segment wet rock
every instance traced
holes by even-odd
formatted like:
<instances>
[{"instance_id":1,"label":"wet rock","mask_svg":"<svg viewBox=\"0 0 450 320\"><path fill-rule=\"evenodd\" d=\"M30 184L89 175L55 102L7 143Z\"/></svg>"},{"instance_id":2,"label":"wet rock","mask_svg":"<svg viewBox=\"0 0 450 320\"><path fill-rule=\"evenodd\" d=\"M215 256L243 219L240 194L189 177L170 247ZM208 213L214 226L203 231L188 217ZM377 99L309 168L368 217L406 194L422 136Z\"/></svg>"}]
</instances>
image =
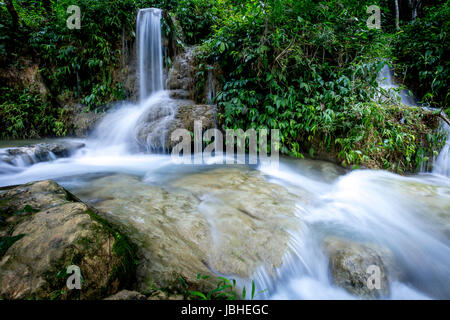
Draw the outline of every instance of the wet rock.
<instances>
[{"instance_id":1,"label":"wet rock","mask_svg":"<svg viewBox=\"0 0 450 320\"><path fill-rule=\"evenodd\" d=\"M105 299L106 300L147 300L147 297L138 292L134 291L123 290Z\"/></svg>"},{"instance_id":2,"label":"wet rock","mask_svg":"<svg viewBox=\"0 0 450 320\"><path fill-rule=\"evenodd\" d=\"M324 246L329 258L329 268L335 284L345 289L351 294L365 298L377 298L384 297L389 295L390 280L389 276L395 269L395 262L394 257L391 251L385 248L372 244L364 244L356 243L333 237L327 237L324 242ZM380 289L370 289L367 282L372 273L368 273L369 266L375 266L379 268L380 272Z\"/></svg>"},{"instance_id":3,"label":"wet rock","mask_svg":"<svg viewBox=\"0 0 450 320\"><path fill-rule=\"evenodd\" d=\"M184 90L191 91L193 86L192 79L191 70L193 70L194 54L194 47L188 47L185 52L181 53L176 57L172 67L169 71L166 84L166 87L171 90Z\"/></svg>"},{"instance_id":4,"label":"wet rock","mask_svg":"<svg viewBox=\"0 0 450 320\"><path fill-rule=\"evenodd\" d=\"M73 111L72 123L72 127L73 135L77 137L83 138L87 137L89 133L93 130L100 120L104 117L106 113L97 113L92 111L88 111L78 110L80 108L73 108L77 111Z\"/></svg>"},{"instance_id":5,"label":"wet rock","mask_svg":"<svg viewBox=\"0 0 450 320\"><path fill-rule=\"evenodd\" d=\"M172 90L169 92L169 96L173 99L179 99L186 100L191 99L191 93L187 90L183 90L177 89L179 90Z\"/></svg>"},{"instance_id":6,"label":"wet rock","mask_svg":"<svg viewBox=\"0 0 450 320\"><path fill-rule=\"evenodd\" d=\"M201 121L203 129L215 128L216 106L214 105L185 105L180 107L177 111L175 118L181 123L183 128L189 131L194 132L194 121Z\"/></svg>"},{"instance_id":7,"label":"wet rock","mask_svg":"<svg viewBox=\"0 0 450 320\"><path fill-rule=\"evenodd\" d=\"M182 276L188 283L198 284L201 291L215 288L216 283L213 279L197 282L197 274L212 275L216 273L235 275L244 278L250 278L257 269L264 268L270 276L274 274L274 269L282 264L282 259L289 250L290 230L302 229L301 223L293 218L295 209L293 198L283 187L266 182L257 172L235 169L224 169L205 173L188 175L184 178L174 181L170 190L145 184L137 177L118 175L101 178L92 182L90 186L75 192L85 200L96 199L96 206L105 213L104 217L137 244L139 261L137 275L140 286L139 290L146 290L146 284L153 282L160 288L177 281L178 276Z\"/></svg>"},{"instance_id":8,"label":"wet rock","mask_svg":"<svg viewBox=\"0 0 450 320\"><path fill-rule=\"evenodd\" d=\"M57 158L67 157L74 153L77 150L85 146L84 143L73 141L57 141L59 142L47 143L39 143L39 144L22 147L4 149L1 155L0 153L1 160L8 164L18 166L24 166L33 164L39 162L51 161Z\"/></svg>"},{"instance_id":9,"label":"wet rock","mask_svg":"<svg viewBox=\"0 0 450 320\"><path fill-rule=\"evenodd\" d=\"M215 128L216 106L212 105L196 105L192 100L172 100L168 99L162 101L154 106L148 113L143 116L137 130L137 138L139 143L146 149L159 149L163 148L171 150L178 142L171 140L171 133L178 129L185 129L191 132L194 132L194 122L200 120L203 130Z\"/></svg>"},{"instance_id":10,"label":"wet rock","mask_svg":"<svg viewBox=\"0 0 450 320\"><path fill-rule=\"evenodd\" d=\"M0 215L8 221L7 225L0 226L0 230L3 236L1 240L9 242L0 258L0 297L6 299L49 299L53 298L66 299L78 298L83 299L96 299L114 292L129 281L133 274L132 250L121 234L114 231L89 208L53 181L49 180L13 187L0 189ZM83 281L81 290L68 290L66 284L68 277L66 270L69 265L77 265L80 269Z\"/></svg>"},{"instance_id":11,"label":"wet rock","mask_svg":"<svg viewBox=\"0 0 450 320\"><path fill-rule=\"evenodd\" d=\"M175 118L177 111L181 106L194 104L194 102L189 100L173 100L168 97L162 98L151 107L140 119L136 130L138 143L145 149L160 149L164 148L166 149L171 147L170 136L172 131L183 127L179 120Z\"/></svg>"}]
</instances>

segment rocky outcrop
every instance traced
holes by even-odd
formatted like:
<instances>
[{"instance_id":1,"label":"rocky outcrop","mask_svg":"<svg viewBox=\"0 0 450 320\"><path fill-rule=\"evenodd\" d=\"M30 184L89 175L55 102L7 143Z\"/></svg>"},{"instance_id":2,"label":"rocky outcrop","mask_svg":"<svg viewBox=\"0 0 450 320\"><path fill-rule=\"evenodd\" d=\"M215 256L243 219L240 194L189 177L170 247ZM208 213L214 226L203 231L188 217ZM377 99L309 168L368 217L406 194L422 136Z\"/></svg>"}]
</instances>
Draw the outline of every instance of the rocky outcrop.
<instances>
[{"instance_id":1,"label":"rocky outcrop","mask_svg":"<svg viewBox=\"0 0 450 320\"><path fill-rule=\"evenodd\" d=\"M144 291L150 283L160 287L165 287L177 280L179 276L183 277L188 283L198 285L201 292L214 289L217 284L213 278L197 281L197 274L211 275L215 274L232 275L250 279L256 270L262 268L270 275L274 275L274 270L282 264L282 258L290 251L288 230L303 230L299 220L293 219L295 208L294 200L286 190L278 185L267 183L257 172L235 169L223 169L199 174L192 174L172 182L170 190L144 184L139 178L125 175L115 175L94 180L89 186L73 191L87 202L91 198L94 206L104 213L104 217L136 244L139 263L137 267L138 289Z\"/></svg>"},{"instance_id":2,"label":"rocky outcrop","mask_svg":"<svg viewBox=\"0 0 450 320\"><path fill-rule=\"evenodd\" d=\"M189 92L193 90L192 74L194 58L195 47L187 47L185 52L181 53L176 57L172 67L170 68L166 82L166 88L169 90L176 90L180 91ZM190 93L189 97L191 98L194 96Z\"/></svg>"},{"instance_id":3,"label":"rocky outcrop","mask_svg":"<svg viewBox=\"0 0 450 320\"><path fill-rule=\"evenodd\" d=\"M0 298L7 299L96 299L112 294L133 279L133 252L123 236L114 230L91 209L53 181L49 180L13 187L0 189L0 248ZM67 267L72 265L79 266L83 282L81 290L69 290L65 284L68 278Z\"/></svg>"},{"instance_id":4,"label":"rocky outcrop","mask_svg":"<svg viewBox=\"0 0 450 320\"><path fill-rule=\"evenodd\" d=\"M390 280L389 276L395 272L395 262L393 254L388 249L372 244L360 244L333 237L327 237L324 242L324 246L329 258L329 267L334 283L348 291L351 294L365 298L376 298L385 297L389 295ZM380 272L380 289L370 289L367 284L371 273L367 273L370 266L375 266L379 268Z\"/></svg>"},{"instance_id":5,"label":"rocky outcrop","mask_svg":"<svg viewBox=\"0 0 450 320\"><path fill-rule=\"evenodd\" d=\"M84 143L67 140L65 141L61 141L49 143L39 143L39 144L22 147L8 148L0 150L0 160L11 165L19 166L30 165L39 162L51 161L57 158L67 157L74 153L77 150L85 146Z\"/></svg>"},{"instance_id":6,"label":"rocky outcrop","mask_svg":"<svg viewBox=\"0 0 450 320\"><path fill-rule=\"evenodd\" d=\"M191 132L194 132L194 121L200 121L203 130L205 130L216 127L216 106L212 105L196 105L192 100L171 100L170 99L160 101L159 104L155 104L143 118L137 130L137 139L140 144L146 148L155 149L159 149L164 148L169 150L179 142L171 140L171 133L178 129L185 129Z\"/></svg>"},{"instance_id":7,"label":"rocky outcrop","mask_svg":"<svg viewBox=\"0 0 450 320\"><path fill-rule=\"evenodd\" d=\"M70 134L76 137L84 138L88 136L90 132L92 132L98 122L105 116L106 112L100 112L88 111L86 107L82 105L78 105L66 106L69 111L70 116L71 114L69 127L70 129Z\"/></svg>"},{"instance_id":8,"label":"rocky outcrop","mask_svg":"<svg viewBox=\"0 0 450 320\"><path fill-rule=\"evenodd\" d=\"M42 96L48 95L49 91L45 84L41 75L39 71L40 68L38 63L34 61L31 57L24 57L20 56L16 64L2 64L0 68L0 81L6 86L10 88L18 87L23 88L29 87L33 93L38 94Z\"/></svg>"},{"instance_id":9,"label":"rocky outcrop","mask_svg":"<svg viewBox=\"0 0 450 320\"><path fill-rule=\"evenodd\" d=\"M180 123L182 128L192 132L194 131L194 122L197 121L201 122L203 129L215 128L216 124L215 125L216 114L217 110L215 105L184 105L178 109L175 118Z\"/></svg>"}]
</instances>

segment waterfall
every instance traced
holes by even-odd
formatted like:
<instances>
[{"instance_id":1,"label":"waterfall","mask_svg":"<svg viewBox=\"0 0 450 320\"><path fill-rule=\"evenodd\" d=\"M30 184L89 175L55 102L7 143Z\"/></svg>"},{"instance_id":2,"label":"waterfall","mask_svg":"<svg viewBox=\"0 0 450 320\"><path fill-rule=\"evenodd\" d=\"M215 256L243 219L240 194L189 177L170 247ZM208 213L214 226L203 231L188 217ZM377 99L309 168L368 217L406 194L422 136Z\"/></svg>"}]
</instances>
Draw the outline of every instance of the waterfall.
<instances>
[{"instance_id":1,"label":"waterfall","mask_svg":"<svg viewBox=\"0 0 450 320\"><path fill-rule=\"evenodd\" d=\"M433 169L433 173L442 175L450 177L450 127L447 123L443 122L442 123L442 129L445 133L447 136L446 144L445 145L439 154L434 160Z\"/></svg>"},{"instance_id":2,"label":"waterfall","mask_svg":"<svg viewBox=\"0 0 450 320\"><path fill-rule=\"evenodd\" d=\"M141 102L151 94L163 90L163 64L162 53L161 30L161 9L153 8L139 10L137 18L137 29L136 33L137 37L138 66L139 92Z\"/></svg>"},{"instance_id":3,"label":"waterfall","mask_svg":"<svg viewBox=\"0 0 450 320\"><path fill-rule=\"evenodd\" d=\"M169 98L168 92L164 91L163 82L163 67L161 33L161 9L154 8L140 9L137 16L137 49L138 67L137 76L139 80L139 104L125 103L108 113L96 128L89 140L89 145L92 149L102 153L122 154L135 153L141 151L149 152L167 150L168 128L173 122L178 103Z\"/></svg>"},{"instance_id":4,"label":"waterfall","mask_svg":"<svg viewBox=\"0 0 450 320\"><path fill-rule=\"evenodd\" d=\"M386 63L378 74L377 78L379 86L386 92L388 96L395 99L399 99L404 104L408 106L416 106L417 104L414 98L410 92L406 89L399 89L399 86L394 83L393 76L393 72L387 63ZM383 95L383 92L380 92L380 95Z\"/></svg>"},{"instance_id":5,"label":"waterfall","mask_svg":"<svg viewBox=\"0 0 450 320\"><path fill-rule=\"evenodd\" d=\"M393 72L386 62L376 78L381 89L380 96L387 95L392 98L396 99L400 99L400 102L408 106L417 106L417 102L407 89L399 89L398 85L395 84L393 80ZM443 130L447 137L447 140L445 145L437 157L434 158L432 173L450 177L450 127L446 122L442 122L441 130ZM428 163L422 163L420 171L423 172L428 172ZM427 109L426 107L422 107L423 109Z\"/></svg>"}]
</instances>

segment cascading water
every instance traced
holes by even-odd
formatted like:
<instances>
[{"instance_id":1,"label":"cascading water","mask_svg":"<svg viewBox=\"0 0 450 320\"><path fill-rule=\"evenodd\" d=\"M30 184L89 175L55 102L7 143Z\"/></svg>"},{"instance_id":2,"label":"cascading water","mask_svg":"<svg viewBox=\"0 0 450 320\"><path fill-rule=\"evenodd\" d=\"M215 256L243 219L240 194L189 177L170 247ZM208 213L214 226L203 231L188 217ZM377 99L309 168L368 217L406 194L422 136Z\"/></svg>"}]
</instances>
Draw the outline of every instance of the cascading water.
<instances>
[{"instance_id":1,"label":"cascading water","mask_svg":"<svg viewBox=\"0 0 450 320\"><path fill-rule=\"evenodd\" d=\"M379 85L382 89L381 95L387 95L392 98L396 99L400 99L402 103L409 106L413 106L417 105L415 100L412 94L408 90L404 89L399 89L399 86L394 83L393 78L393 72L387 63L386 63L378 74L377 78Z\"/></svg>"},{"instance_id":2,"label":"cascading water","mask_svg":"<svg viewBox=\"0 0 450 320\"><path fill-rule=\"evenodd\" d=\"M395 99L400 99L400 102L408 106L417 106L417 103L413 95L406 89L399 89L398 85L395 84L393 80L393 71L386 62L377 77L378 83L382 90L380 93L381 97L386 99L386 95ZM433 173L450 177L450 127L446 122L442 121L441 129L447 137L446 143L445 145L439 154L433 161L432 168L433 166ZM428 170L429 163L422 163L421 168L421 172L426 172ZM428 111L436 111L430 108L424 107L422 108Z\"/></svg>"},{"instance_id":3,"label":"cascading water","mask_svg":"<svg viewBox=\"0 0 450 320\"><path fill-rule=\"evenodd\" d=\"M139 104L125 104L107 114L92 134L88 144L93 150L117 154L130 153L141 151L151 152L165 150L167 146L167 128L173 119L177 108L177 103L169 97L163 86L164 81L162 51L161 28L161 9L153 8L139 10L137 18L137 45L138 67L137 77L139 81Z\"/></svg>"},{"instance_id":4,"label":"cascading water","mask_svg":"<svg viewBox=\"0 0 450 320\"><path fill-rule=\"evenodd\" d=\"M446 122L442 122L442 129L445 134L446 134L447 138L445 146L443 148L439 154L433 162L433 173L443 175L449 177L450 177L450 127Z\"/></svg>"},{"instance_id":5,"label":"cascading water","mask_svg":"<svg viewBox=\"0 0 450 320\"><path fill-rule=\"evenodd\" d=\"M264 167L256 168L263 178L261 183L249 183L235 172L225 180L218 175L205 182L206 195L202 196L191 190L198 186L190 184L173 187L172 182L197 174L211 171L212 166L175 165L168 155L138 153L142 149L153 150L164 144L167 125L173 117L176 104L162 88L161 34L159 29L161 13L160 9L145 9L138 12L138 34L141 98L140 104L124 104L106 116L86 142L86 146L73 156L40 163L18 165L10 160L0 161L0 186L15 185L43 179L54 179L75 194L94 204L103 201L113 203L110 214L117 213L124 223L123 227L131 226L131 230L139 230L148 218L169 218L171 226L158 221L160 229L136 235L138 231L133 231L135 237L142 237L141 246L152 233L151 244L156 243L170 228L184 230L187 226L176 222L180 211L194 226L203 215L210 224L209 231L214 241L228 239L237 246L243 245L232 236L238 233L252 237L254 228L263 222L253 217L268 204L254 201L254 211L236 210L239 194L217 200L221 185L231 180L242 181L243 188L254 195L271 194L275 184L290 192L284 203L279 199L271 199L279 208L293 206L295 215L272 220L274 231L284 228L281 220L289 220L289 248L279 266L269 273L263 266L258 267L252 276L241 281L249 283L254 279L259 289L269 289L264 298L293 299L351 299L358 298L334 284L329 272L329 259L323 247L325 241L334 241L330 235L351 241L369 243L386 248L395 258L398 272L391 274L390 292L381 298L401 299L428 298L450 298L450 179L444 176L449 174L449 141L435 162L434 173L405 177L381 171L369 170L358 170L347 173L333 165L317 161L281 159L280 168ZM242 221L253 221L249 224L236 224L229 230L214 225L222 208L233 208L222 216L234 211ZM386 67L380 76L385 88L394 87L391 71ZM187 197L200 202L194 214L185 213L192 203L176 202ZM266 241L258 245L263 248L278 247L269 236ZM176 240L180 245L186 242L195 247L195 239L180 239ZM112 186L100 179L113 177L118 185ZM124 194L131 200L125 204L116 199ZM147 198L155 198L157 203L141 204ZM0 149L0 159L10 157ZM164 209L159 211L152 206L162 204ZM86 191L92 185L96 185L92 194ZM254 172L255 168L244 168L238 170ZM177 263L168 256L165 263ZM247 196L240 204L253 200ZM204 253L203 259L216 251ZM160 248L167 249L167 243L162 243ZM101 200L95 192L104 193ZM131 176L133 183L124 184ZM160 185L166 188L158 194ZM220 166L225 172L230 167ZM206 248L195 248L200 253ZM248 252L248 256L255 256L254 252ZM235 278L234 274L226 274L230 278ZM445 129L450 134L448 125Z\"/></svg>"},{"instance_id":6,"label":"cascading water","mask_svg":"<svg viewBox=\"0 0 450 320\"><path fill-rule=\"evenodd\" d=\"M163 66L162 51L161 28L161 9L151 8L139 10L137 18L137 25L136 29L138 60L138 68L139 90L140 100L142 101L152 93L153 93L163 90Z\"/></svg>"}]
</instances>

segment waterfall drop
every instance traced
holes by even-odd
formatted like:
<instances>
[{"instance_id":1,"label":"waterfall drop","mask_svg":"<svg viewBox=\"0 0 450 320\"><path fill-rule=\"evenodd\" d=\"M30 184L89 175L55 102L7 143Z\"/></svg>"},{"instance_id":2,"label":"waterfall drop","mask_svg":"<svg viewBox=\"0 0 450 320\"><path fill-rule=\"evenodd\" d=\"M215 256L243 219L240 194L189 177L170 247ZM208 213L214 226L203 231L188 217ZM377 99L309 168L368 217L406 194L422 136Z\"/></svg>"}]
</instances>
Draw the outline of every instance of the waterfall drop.
<instances>
[{"instance_id":1,"label":"waterfall drop","mask_svg":"<svg viewBox=\"0 0 450 320\"><path fill-rule=\"evenodd\" d=\"M137 77L139 81L139 100L137 104L124 103L109 112L97 126L88 141L88 145L96 152L112 154L132 154L142 152L167 151L168 126L173 123L174 117L178 106L175 100L170 98L168 92L164 91L163 80L163 66L161 32L161 24L162 10L157 8L148 8L139 10L136 23L137 37L137 54L138 64Z\"/></svg>"},{"instance_id":2,"label":"waterfall drop","mask_svg":"<svg viewBox=\"0 0 450 320\"><path fill-rule=\"evenodd\" d=\"M377 78L379 86L392 98L400 98L400 102L408 106L416 106L417 104L413 95L406 89L399 89L398 85L394 83L393 76L393 72L387 63L383 67L379 73ZM383 92L380 93L383 94Z\"/></svg>"},{"instance_id":3,"label":"waterfall drop","mask_svg":"<svg viewBox=\"0 0 450 320\"><path fill-rule=\"evenodd\" d=\"M446 133L447 137L446 143L437 157L434 159L433 163L433 173L438 174L445 176L450 177L450 127L447 123L443 122L442 123L442 130Z\"/></svg>"},{"instance_id":4,"label":"waterfall drop","mask_svg":"<svg viewBox=\"0 0 450 320\"><path fill-rule=\"evenodd\" d=\"M138 10L136 32L137 40L138 64L139 94L141 102L151 94L163 90L163 64L162 53L161 30L161 9L151 8Z\"/></svg>"}]
</instances>

